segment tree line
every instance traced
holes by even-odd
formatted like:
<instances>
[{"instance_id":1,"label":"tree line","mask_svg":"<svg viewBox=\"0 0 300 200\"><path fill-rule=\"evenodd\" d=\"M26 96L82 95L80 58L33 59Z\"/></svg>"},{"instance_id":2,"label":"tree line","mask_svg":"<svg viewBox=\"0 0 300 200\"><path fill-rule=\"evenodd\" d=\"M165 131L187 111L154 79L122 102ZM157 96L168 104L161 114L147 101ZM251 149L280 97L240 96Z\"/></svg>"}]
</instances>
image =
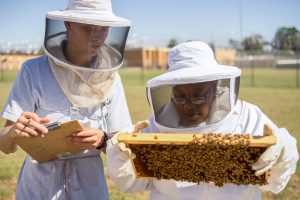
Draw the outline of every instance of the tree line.
<instances>
[{"instance_id":1,"label":"tree line","mask_svg":"<svg viewBox=\"0 0 300 200\"><path fill-rule=\"evenodd\" d=\"M251 51L263 52L267 49L282 51L290 51L288 50L300 52L300 31L296 29L298 28L292 27L280 27L276 32L272 41L266 41L261 34L255 34L245 37L240 43L238 40L230 39L229 42L229 46L234 49L238 50ZM177 40L173 38L169 41L169 42L167 46L171 48L175 46L177 44ZM210 43L211 46L214 47L214 43Z\"/></svg>"}]
</instances>

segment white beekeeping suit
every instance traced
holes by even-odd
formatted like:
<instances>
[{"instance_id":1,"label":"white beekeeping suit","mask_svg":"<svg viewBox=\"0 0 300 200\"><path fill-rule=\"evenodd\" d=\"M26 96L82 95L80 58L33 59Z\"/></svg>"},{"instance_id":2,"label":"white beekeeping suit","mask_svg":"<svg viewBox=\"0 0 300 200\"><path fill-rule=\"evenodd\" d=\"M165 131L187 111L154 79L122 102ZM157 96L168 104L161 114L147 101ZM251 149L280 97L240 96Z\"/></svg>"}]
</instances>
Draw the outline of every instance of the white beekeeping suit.
<instances>
[{"instance_id":1,"label":"white beekeeping suit","mask_svg":"<svg viewBox=\"0 0 300 200\"><path fill-rule=\"evenodd\" d=\"M24 111L33 113L42 118L48 118L52 122L62 122L76 119L84 126L98 131L96 136L104 132L109 133L116 132L127 126L131 125L131 121L120 76L117 71L122 65L125 46L131 22L115 15L112 11L111 0L69 0L66 10L48 12L46 16L46 26L44 48L46 55L27 61L23 65L11 91L10 95L1 113L1 117L9 121L16 123ZM70 199L103 200L108 199L108 192L102 162L100 155L101 151L95 148L90 148L88 150L58 158L58 159L40 164L27 155L20 172L17 187L16 200L43 199Z\"/></svg>"},{"instance_id":2,"label":"white beekeeping suit","mask_svg":"<svg viewBox=\"0 0 300 200\"><path fill-rule=\"evenodd\" d=\"M264 186L250 185L242 185L226 184L222 187L218 187L211 183L201 183L179 182L172 180L160 180L144 178L137 179L131 165L130 158L120 147L113 142L110 142L107 148L107 161L108 171L111 178L119 187L122 191L131 192L146 190L150 190L150 199L155 200L171 200L201 199L205 200L226 199L234 200L247 199L256 200L261 199L261 194L262 190L268 190L277 193L284 189L291 175L295 172L298 155L296 141L285 129L280 129L256 106L237 99L239 88L239 78L241 73L239 69L235 67L218 65L214 58L213 52L207 44L195 41L191 41L179 45L170 50L168 58L169 68L167 72L147 82L147 94L152 113L149 119L150 125L143 132L147 133L156 132L199 132L206 133L210 132L228 134L234 133L239 134L248 133L254 135L261 135L265 124L272 128L277 138L277 144L269 148L261 157L252 169L256 170L257 175L261 174L270 169L270 176L268 179L269 184ZM176 89L177 85L195 85L212 84L206 91L213 90L213 92L201 94L201 97L193 97L187 100L186 97L176 96ZM204 118L204 111L190 111L190 113L179 113L179 111L174 105L183 101L190 101L196 104L208 103L209 111ZM213 94L211 98L209 94Z\"/></svg>"}]
</instances>

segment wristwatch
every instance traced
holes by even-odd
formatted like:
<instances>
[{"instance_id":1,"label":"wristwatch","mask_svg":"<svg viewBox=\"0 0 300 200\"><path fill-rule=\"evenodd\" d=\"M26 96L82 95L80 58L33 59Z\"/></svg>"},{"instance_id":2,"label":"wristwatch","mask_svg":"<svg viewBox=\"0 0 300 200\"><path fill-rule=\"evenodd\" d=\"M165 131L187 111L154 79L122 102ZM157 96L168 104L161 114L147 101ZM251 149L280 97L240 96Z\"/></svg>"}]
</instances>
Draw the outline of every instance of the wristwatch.
<instances>
[{"instance_id":1,"label":"wristwatch","mask_svg":"<svg viewBox=\"0 0 300 200\"><path fill-rule=\"evenodd\" d=\"M101 143L97 148L96 146L96 149L101 150L101 149L106 147L107 142L109 139L109 137L107 133L103 131L104 135L103 141Z\"/></svg>"}]
</instances>

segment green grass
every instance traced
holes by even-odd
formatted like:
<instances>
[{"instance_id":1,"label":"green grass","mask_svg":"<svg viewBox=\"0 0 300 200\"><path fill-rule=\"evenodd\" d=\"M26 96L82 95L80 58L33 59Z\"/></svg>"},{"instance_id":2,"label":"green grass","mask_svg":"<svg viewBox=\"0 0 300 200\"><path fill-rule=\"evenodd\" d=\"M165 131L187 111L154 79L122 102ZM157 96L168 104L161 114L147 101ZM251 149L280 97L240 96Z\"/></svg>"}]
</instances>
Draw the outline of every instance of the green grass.
<instances>
[{"instance_id":1,"label":"green grass","mask_svg":"<svg viewBox=\"0 0 300 200\"><path fill-rule=\"evenodd\" d=\"M254 70L254 76L253 82L255 87L272 88L285 88L287 89L292 88L296 88L296 74L297 74L295 69L279 69L261 68L257 68L255 69ZM247 68L242 70L242 80L241 85L247 87L248 85L248 87L252 86L252 73L251 69Z\"/></svg>"},{"instance_id":2,"label":"green grass","mask_svg":"<svg viewBox=\"0 0 300 200\"><path fill-rule=\"evenodd\" d=\"M300 112L300 88L296 88L295 74L295 70L255 69L255 87L251 87L251 69L243 69L241 81L240 98L254 104L258 105L267 116L275 123L279 126L286 127L294 137L295 136L299 141L300 137L300 125L298 116ZM147 118L150 114L150 110L147 103L145 86L147 80L159 74L163 73L163 71L144 71L143 80L141 79L142 71L136 68L129 68L120 71L125 90L129 108L133 122ZM0 200L13 199L18 172L20 168L25 155L21 150L14 154L6 155L0 152ZM300 164L298 163L296 174L292 178L288 186L284 191L277 195L269 193L264 193L264 199L277 199L286 200L299 199L300 195L299 184L300 186ZM148 199L148 192L129 194L125 194L119 191L116 187L110 180L106 173L107 180L110 194L110 199L115 200L119 200ZM7 98L14 79L17 72L5 72L4 82L0 82L0 109L1 111ZM3 127L4 120L0 118L0 126ZM298 142L298 150L300 146ZM105 155L103 159L105 162Z\"/></svg>"}]
</instances>

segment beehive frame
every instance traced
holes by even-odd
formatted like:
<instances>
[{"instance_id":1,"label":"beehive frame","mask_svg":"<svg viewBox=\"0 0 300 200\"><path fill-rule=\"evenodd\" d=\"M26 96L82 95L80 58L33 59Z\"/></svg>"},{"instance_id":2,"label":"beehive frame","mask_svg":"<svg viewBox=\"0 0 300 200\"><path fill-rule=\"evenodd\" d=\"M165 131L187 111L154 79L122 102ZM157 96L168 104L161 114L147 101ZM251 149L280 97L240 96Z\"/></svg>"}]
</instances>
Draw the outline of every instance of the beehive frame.
<instances>
[{"instance_id":1,"label":"beehive frame","mask_svg":"<svg viewBox=\"0 0 300 200\"><path fill-rule=\"evenodd\" d=\"M170 145L176 146L181 145L189 145L195 143L195 139L198 140L197 144L201 145L201 138L202 138L208 135L215 135L213 134L206 134L184 133L142 133L144 134L136 133L125 133L119 135L118 140L125 143L127 147L131 148L132 151L136 154L136 158L132 160L132 165L134 169L136 176L142 178L157 178L150 173L145 166L141 159L141 154L137 150L139 146L144 145L163 145L161 146ZM265 129L264 136L253 136L249 135L249 143L244 145L251 148L253 147L266 148L276 143L276 138L269 129ZM234 147L237 143L234 141L226 141L223 143L228 143L229 146ZM263 175L265 180L268 175L267 173ZM220 136L226 136L226 134L217 134Z\"/></svg>"}]
</instances>

